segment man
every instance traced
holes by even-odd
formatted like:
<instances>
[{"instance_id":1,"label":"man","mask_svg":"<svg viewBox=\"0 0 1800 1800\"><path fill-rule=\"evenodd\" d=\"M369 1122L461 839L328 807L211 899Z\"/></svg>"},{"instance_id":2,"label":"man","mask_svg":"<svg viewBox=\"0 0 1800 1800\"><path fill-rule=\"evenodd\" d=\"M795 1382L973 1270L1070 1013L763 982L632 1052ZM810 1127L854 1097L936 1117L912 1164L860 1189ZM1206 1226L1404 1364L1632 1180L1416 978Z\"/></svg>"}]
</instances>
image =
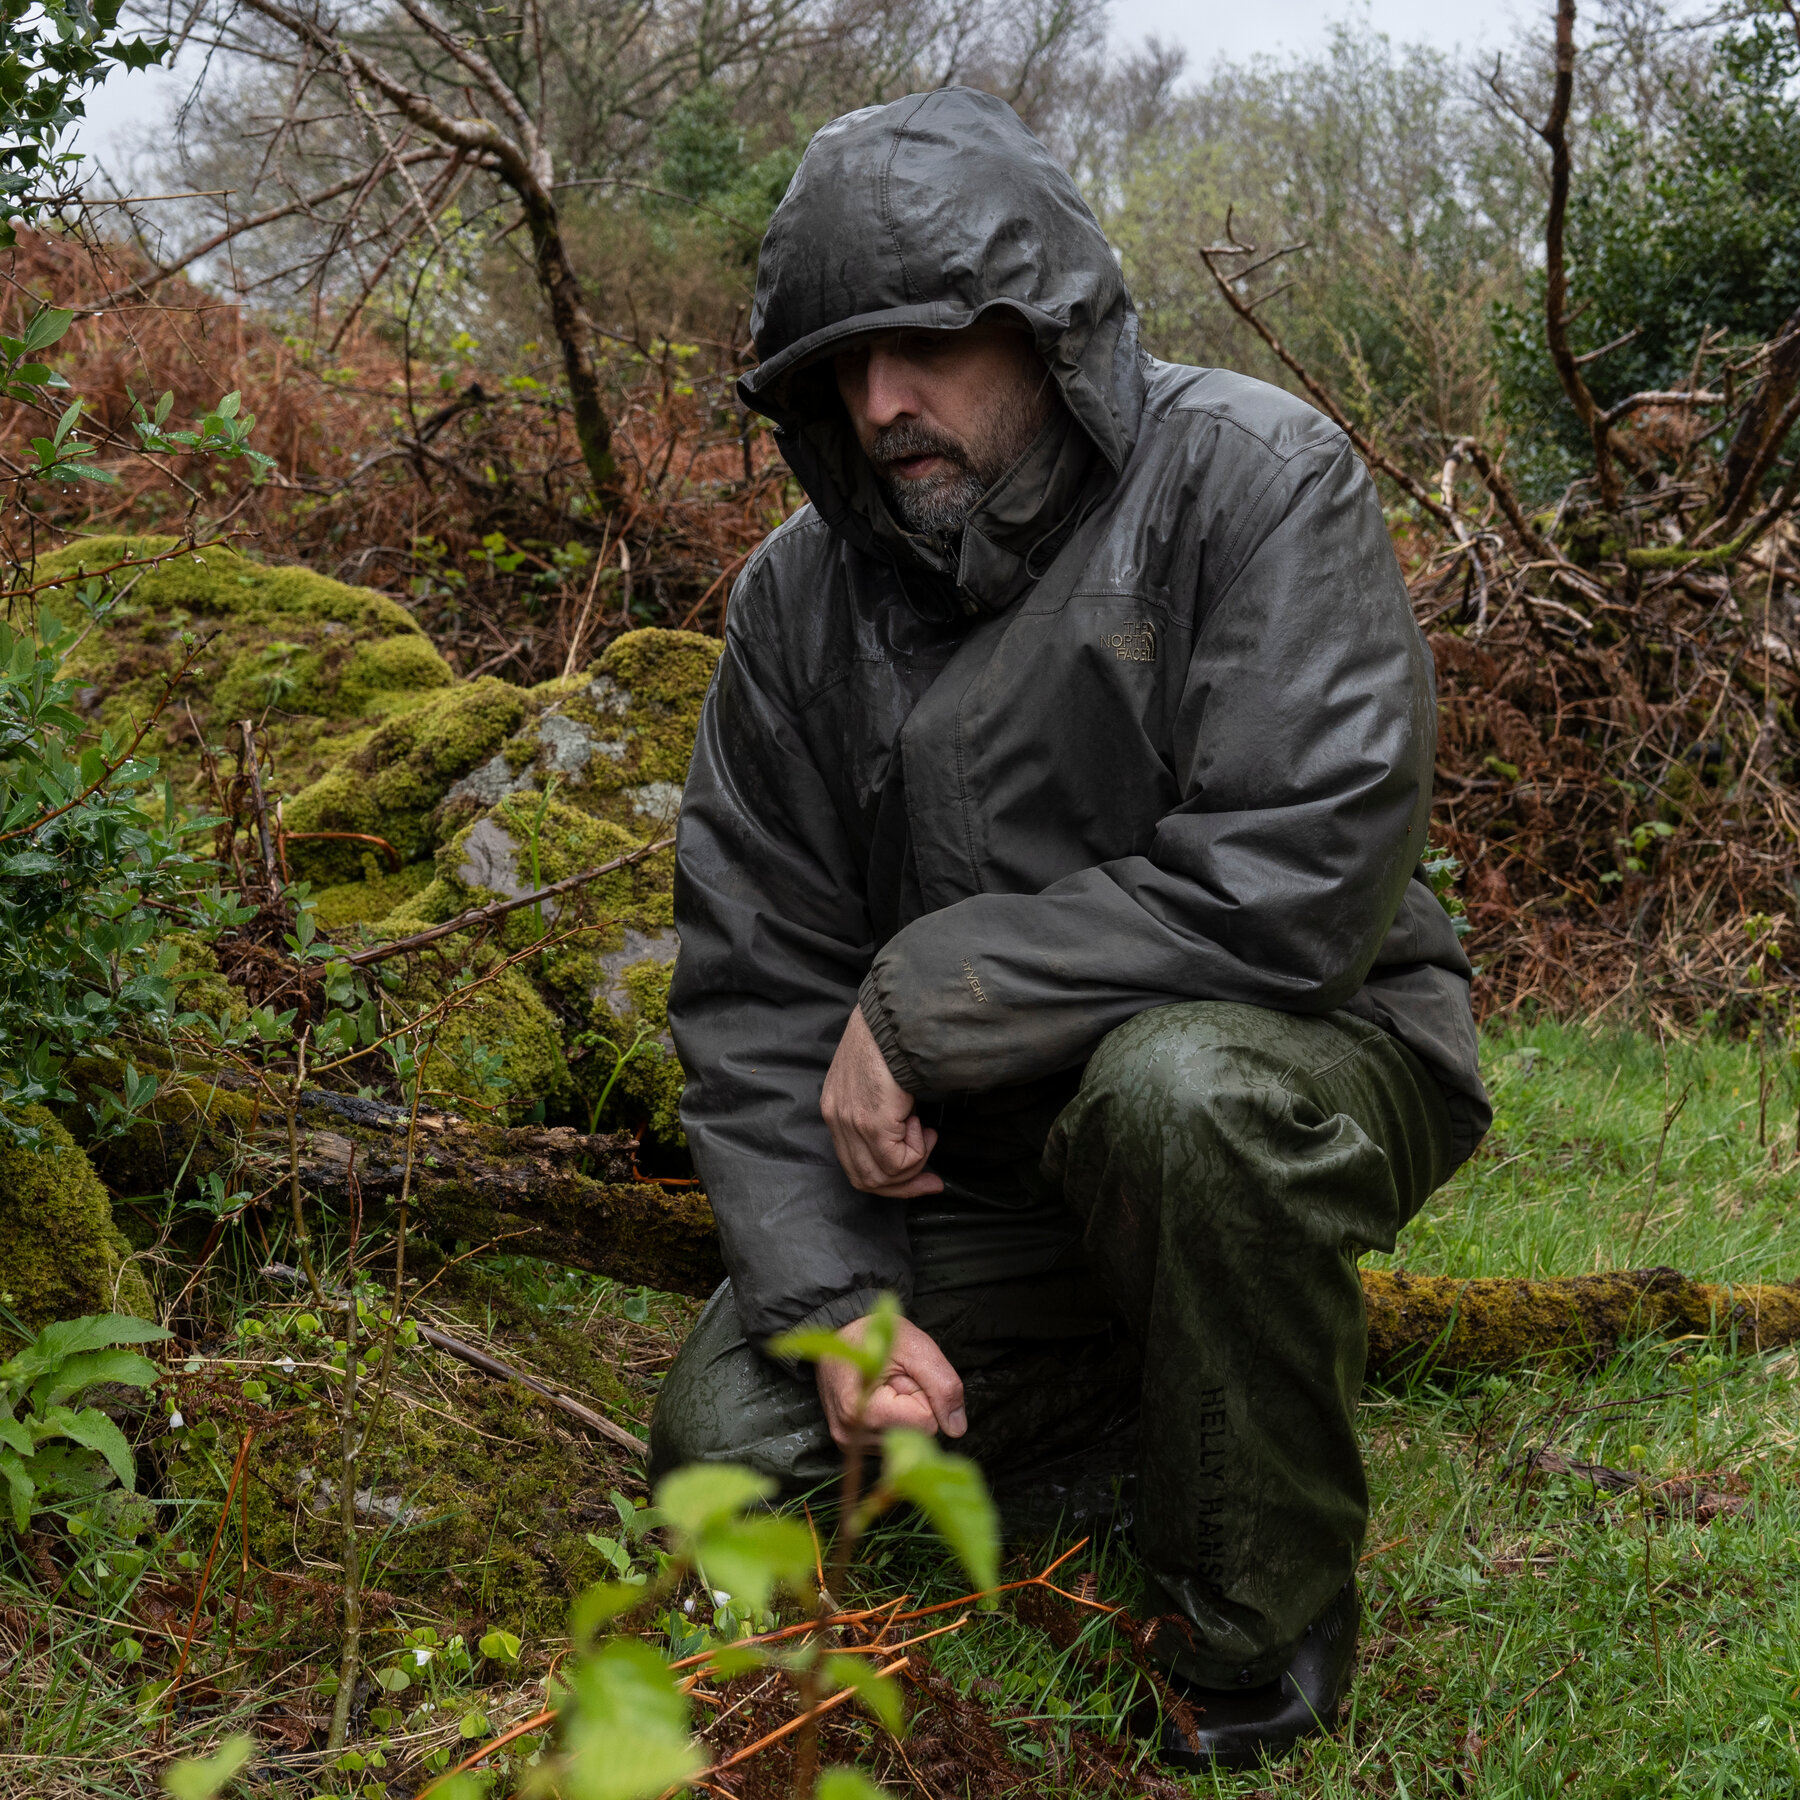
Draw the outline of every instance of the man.
<instances>
[{"instance_id":1,"label":"man","mask_svg":"<svg viewBox=\"0 0 1800 1800\"><path fill-rule=\"evenodd\" d=\"M1067 176L1001 101L953 88L842 117L816 135L762 245L753 328L761 364L741 383L812 501L765 541L739 581L680 816L672 1025L690 1080L682 1114L731 1270L668 1376L653 1425L653 1464L737 1459L799 1487L831 1477L855 1400L847 1370L794 1371L760 1353L770 1336L802 1324L857 1331L879 1293L897 1291L910 1316L866 1424L934 1427L982 1461L1001 1496L1025 1486L1078 1510L1136 1442L1136 1536L1166 1628L1156 1646L1194 1698L1195 1730L1165 1729L1164 1754L1189 1768L1256 1759L1334 1717L1353 1663L1366 1492L1353 1423L1366 1349L1357 1254L1383 1248L1486 1129L1465 958L1422 874L1434 743L1434 685L1368 475L1339 431L1306 405L1256 381L1148 359L1113 255Z\"/></svg>"}]
</instances>

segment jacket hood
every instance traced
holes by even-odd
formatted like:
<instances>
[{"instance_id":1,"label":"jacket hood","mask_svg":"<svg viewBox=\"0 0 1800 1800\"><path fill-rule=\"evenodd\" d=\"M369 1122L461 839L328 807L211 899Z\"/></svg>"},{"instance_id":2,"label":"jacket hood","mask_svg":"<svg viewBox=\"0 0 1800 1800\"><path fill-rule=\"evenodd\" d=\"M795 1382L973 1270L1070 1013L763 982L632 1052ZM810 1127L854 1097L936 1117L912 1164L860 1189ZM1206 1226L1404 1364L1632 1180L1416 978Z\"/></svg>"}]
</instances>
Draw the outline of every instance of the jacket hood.
<instances>
[{"instance_id":1,"label":"jacket hood","mask_svg":"<svg viewBox=\"0 0 1800 1800\"><path fill-rule=\"evenodd\" d=\"M897 562L911 561L953 587L964 608L1008 605L1048 561L1090 497L1122 469L1137 433L1145 388L1137 318L1110 247L1069 176L1003 101L976 90L953 86L844 115L815 134L762 243L751 328L761 362L738 385L743 401L775 422L777 444L827 525L859 546ZM855 338L903 328L960 329L1000 307L1025 324L1066 404L1039 439L978 504L955 547L908 533L893 516L838 399L828 358Z\"/></svg>"}]
</instances>

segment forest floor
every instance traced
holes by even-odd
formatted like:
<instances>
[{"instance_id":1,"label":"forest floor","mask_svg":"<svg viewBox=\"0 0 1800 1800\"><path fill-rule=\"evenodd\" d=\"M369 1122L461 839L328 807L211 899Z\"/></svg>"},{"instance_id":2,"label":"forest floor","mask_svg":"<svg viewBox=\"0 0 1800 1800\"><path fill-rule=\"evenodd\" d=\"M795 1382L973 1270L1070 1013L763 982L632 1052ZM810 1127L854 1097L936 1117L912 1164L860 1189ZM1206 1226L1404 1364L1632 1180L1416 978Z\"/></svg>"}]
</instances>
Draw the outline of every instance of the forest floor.
<instances>
[{"instance_id":1,"label":"forest floor","mask_svg":"<svg viewBox=\"0 0 1800 1800\"><path fill-rule=\"evenodd\" d=\"M909 1735L896 1749L872 1723L839 1712L827 1753L862 1757L890 1791L950 1795L1143 1793L1251 1796L1703 1796L1789 1800L1800 1790L1800 1353L1693 1340L1639 1344L1606 1365L1373 1389L1362 1412L1374 1509L1361 1576L1365 1615L1360 1671L1345 1729L1258 1773L1176 1785L1136 1758L1150 1700L1109 1619L1029 1590L935 1641ZM318 1750L330 1704L338 1566L319 1416L307 1411L307 1301L261 1272L288 1248L273 1216L265 1240L236 1232L188 1300L210 1323L184 1373L182 1428L157 1409L142 1422L138 1457L152 1505L119 1516L84 1546L5 1538L0 1588L0 1795L48 1800L157 1794L161 1766L249 1729L259 1749L245 1789L259 1796L409 1796L483 1740L540 1710L573 1593L636 1558L619 1514L645 1495L640 1464L553 1407L422 1346L402 1356L362 1513L375 1680L359 1702L354 1755L334 1762ZM1792 1279L1800 1270L1794 1067L1739 1041L1671 1041L1543 1024L1487 1035L1498 1122L1480 1156L1431 1201L1390 1262L1421 1272L1533 1276L1665 1263L1713 1281ZM695 1303L492 1252L464 1256L414 1245L408 1309L640 1433ZM953 1599L959 1579L923 1531L891 1521L866 1545L858 1596ZM1078 1550L1056 1578L1066 1590L1136 1608L1139 1576L1126 1531L1113 1529ZM246 1419L245 1382L265 1414L230 1521L219 1517ZM1011 1544L1008 1575L1030 1573L1079 1540ZM756 1800L783 1791L772 1759L717 1790ZM704 1603L658 1621L688 1649L710 1625ZM168 1298L192 1273L167 1249L154 1275ZM540 1741L529 1735L509 1747L515 1773Z\"/></svg>"}]
</instances>

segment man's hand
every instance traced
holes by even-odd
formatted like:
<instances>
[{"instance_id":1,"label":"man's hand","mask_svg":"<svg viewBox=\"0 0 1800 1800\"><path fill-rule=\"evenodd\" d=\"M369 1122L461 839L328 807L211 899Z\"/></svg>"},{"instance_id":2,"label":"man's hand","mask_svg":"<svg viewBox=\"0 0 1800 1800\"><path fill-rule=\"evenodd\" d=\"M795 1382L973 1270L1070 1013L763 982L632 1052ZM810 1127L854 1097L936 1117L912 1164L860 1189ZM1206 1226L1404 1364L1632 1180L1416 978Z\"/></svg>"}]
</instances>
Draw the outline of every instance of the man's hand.
<instances>
[{"instance_id":1,"label":"man's hand","mask_svg":"<svg viewBox=\"0 0 1800 1800\"><path fill-rule=\"evenodd\" d=\"M931 1337L914 1324L901 1319L886 1372L871 1394L860 1423L865 1441L892 1427L909 1427L954 1438L962 1436L967 1428L962 1380ZM859 1373L845 1361L826 1360L817 1365L817 1387L832 1436L840 1448L848 1446L856 1434L856 1408L860 1385ZM859 1344L868 1322L865 1317L843 1327L841 1335Z\"/></svg>"},{"instance_id":2,"label":"man's hand","mask_svg":"<svg viewBox=\"0 0 1800 1800\"><path fill-rule=\"evenodd\" d=\"M859 1007L853 1010L823 1086L820 1106L842 1167L855 1188L869 1193L901 1199L942 1191L942 1179L926 1170L926 1161L937 1140L937 1132L924 1127L914 1111L913 1098L895 1081Z\"/></svg>"}]
</instances>

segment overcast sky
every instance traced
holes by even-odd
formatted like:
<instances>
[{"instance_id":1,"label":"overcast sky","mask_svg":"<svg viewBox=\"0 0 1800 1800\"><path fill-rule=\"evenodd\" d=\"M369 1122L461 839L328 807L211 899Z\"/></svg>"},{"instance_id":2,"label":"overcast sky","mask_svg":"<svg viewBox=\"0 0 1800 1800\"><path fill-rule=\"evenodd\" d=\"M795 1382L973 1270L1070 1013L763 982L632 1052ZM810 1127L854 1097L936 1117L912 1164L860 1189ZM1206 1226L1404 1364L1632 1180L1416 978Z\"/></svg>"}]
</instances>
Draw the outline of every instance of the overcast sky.
<instances>
[{"instance_id":1,"label":"overcast sky","mask_svg":"<svg viewBox=\"0 0 1800 1800\"><path fill-rule=\"evenodd\" d=\"M1111 15L1114 40L1128 45L1153 34L1186 47L1192 68L1200 71L1221 55L1240 60L1258 54L1282 55L1319 46L1332 23L1364 12L1375 27L1397 42L1424 41L1446 50L1505 41L1520 6L1535 4L1535 0L1490 0L1480 7L1444 0L1204 0L1113 0ZM173 99L192 78L155 70L114 76L89 104L89 119L77 138L77 147L99 154L123 175L123 153L163 119Z\"/></svg>"}]
</instances>

